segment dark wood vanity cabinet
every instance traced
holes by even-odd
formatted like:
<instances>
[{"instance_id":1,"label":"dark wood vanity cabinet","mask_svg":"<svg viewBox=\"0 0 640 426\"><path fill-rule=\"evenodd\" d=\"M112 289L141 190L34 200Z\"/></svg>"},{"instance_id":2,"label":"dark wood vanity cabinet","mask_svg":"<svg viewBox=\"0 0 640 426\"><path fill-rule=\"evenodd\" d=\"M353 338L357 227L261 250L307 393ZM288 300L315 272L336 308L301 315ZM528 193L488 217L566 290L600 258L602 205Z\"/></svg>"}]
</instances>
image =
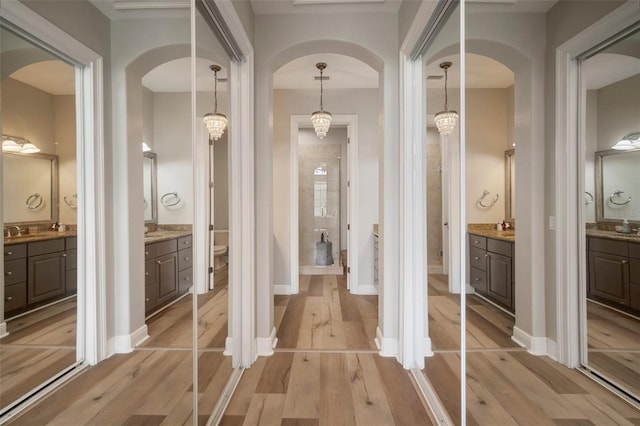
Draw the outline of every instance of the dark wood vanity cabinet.
<instances>
[{"instance_id":1,"label":"dark wood vanity cabinet","mask_svg":"<svg viewBox=\"0 0 640 426\"><path fill-rule=\"evenodd\" d=\"M6 245L4 249L5 283L5 317L29 310L67 296L75 294L77 285L76 268L76 237L62 237L39 241L17 244Z\"/></svg>"},{"instance_id":2,"label":"dark wood vanity cabinet","mask_svg":"<svg viewBox=\"0 0 640 426\"><path fill-rule=\"evenodd\" d=\"M514 284L513 263L514 243L469 233L469 259L471 284L477 293L483 296L510 311L514 313L514 305L513 290Z\"/></svg>"},{"instance_id":3,"label":"dark wood vanity cabinet","mask_svg":"<svg viewBox=\"0 0 640 426\"><path fill-rule=\"evenodd\" d=\"M640 244L636 243L593 237L588 237L588 285L587 294L590 299L636 314L640 314Z\"/></svg>"},{"instance_id":4,"label":"dark wood vanity cabinet","mask_svg":"<svg viewBox=\"0 0 640 426\"><path fill-rule=\"evenodd\" d=\"M192 274L192 239L190 235L145 245L145 312L149 314L187 292L191 286Z\"/></svg>"}]
</instances>

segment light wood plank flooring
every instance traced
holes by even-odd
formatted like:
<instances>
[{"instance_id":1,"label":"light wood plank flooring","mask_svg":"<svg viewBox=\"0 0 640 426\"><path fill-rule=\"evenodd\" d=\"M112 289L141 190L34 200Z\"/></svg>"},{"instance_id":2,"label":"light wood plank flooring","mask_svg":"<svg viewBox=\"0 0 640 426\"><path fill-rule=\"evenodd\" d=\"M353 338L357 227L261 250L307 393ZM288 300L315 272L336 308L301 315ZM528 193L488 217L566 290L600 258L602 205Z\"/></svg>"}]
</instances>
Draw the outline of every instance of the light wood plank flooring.
<instances>
[{"instance_id":1,"label":"light wood plank flooring","mask_svg":"<svg viewBox=\"0 0 640 426\"><path fill-rule=\"evenodd\" d=\"M385 358L378 356L374 341L377 324L377 296L354 296L347 291L345 276L302 276L300 278L300 293L292 296L275 296L275 313L278 342L275 354L271 357L261 358L243 376L222 420L221 425L416 425L433 425L429 412L416 390L408 372L401 367L394 358Z\"/></svg>"},{"instance_id":2,"label":"light wood plank flooring","mask_svg":"<svg viewBox=\"0 0 640 426\"><path fill-rule=\"evenodd\" d=\"M70 424L123 425L193 425L193 353L191 348L192 330L192 295L187 295L163 311L148 319L149 339L129 354L115 355L96 366L87 369L10 423L18 425ZM233 370L230 357L224 356L222 352L227 332L227 285L225 280L216 282L216 289L204 295L198 295L198 333L200 348L198 352L198 424L205 424L219 398Z\"/></svg>"},{"instance_id":3,"label":"light wood plank flooring","mask_svg":"<svg viewBox=\"0 0 640 426\"><path fill-rule=\"evenodd\" d=\"M509 341L513 324L513 318L479 298L471 296L467 298L467 340L469 351L467 355L467 425L640 425L640 412L577 371L566 368L546 357L533 356ZM455 424L460 424L460 363L459 340L460 324L459 295L449 295L446 289L446 277L438 275L429 275L429 304L430 326L435 355L425 359L425 368L423 372L434 388L447 411Z\"/></svg>"},{"instance_id":4,"label":"light wood plank flooring","mask_svg":"<svg viewBox=\"0 0 640 426\"><path fill-rule=\"evenodd\" d=\"M56 374L73 365L76 359L76 298L74 297L14 319L7 320L7 330L10 334L0 340L0 408L6 407L33 389L51 378Z\"/></svg>"},{"instance_id":5,"label":"light wood plank flooring","mask_svg":"<svg viewBox=\"0 0 640 426\"><path fill-rule=\"evenodd\" d=\"M588 363L590 367L613 380L621 387L633 394L640 396L640 320L613 310L594 302L588 301L587 306L588 346Z\"/></svg>"}]
</instances>

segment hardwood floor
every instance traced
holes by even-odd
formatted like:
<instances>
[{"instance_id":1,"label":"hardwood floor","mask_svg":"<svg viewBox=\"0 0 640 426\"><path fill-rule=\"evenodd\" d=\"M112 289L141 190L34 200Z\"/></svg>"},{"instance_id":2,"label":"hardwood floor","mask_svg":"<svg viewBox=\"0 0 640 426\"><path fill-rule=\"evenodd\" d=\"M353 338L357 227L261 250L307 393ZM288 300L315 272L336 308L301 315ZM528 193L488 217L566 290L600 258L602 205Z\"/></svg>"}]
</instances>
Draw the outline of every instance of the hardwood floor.
<instances>
[{"instance_id":1,"label":"hardwood floor","mask_svg":"<svg viewBox=\"0 0 640 426\"><path fill-rule=\"evenodd\" d=\"M394 358L383 358L378 355L374 341L377 324L377 296L357 296L347 292L345 276L302 276L300 278L300 293L292 296L275 296L274 308L277 330L278 344L273 357L261 358L244 374L222 419L221 425L433 425L429 412L416 390L408 372L401 367Z\"/></svg>"},{"instance_id":2,"label":"hardwood floor","mask_svg":"<svg viewBox=\"0 0 640 426\"><path fill-rule=\"evenodd\" d=\"M610 378L618 385L634 395L640 396L640 320L624 314L594 302L587 301L588 361L589 366L597 372Z\"/></svg>"},{"instance_id":3,"label":"hardwood floor","mask_svg":"<svg viewBox=\"0 0 640 426\"><path fill-rule=\"evenodd\" d=\"M275 324L277 328L278 348L352 350L356 349L375 350L375 334L378 323L378 313L377 296L354 296L347 290L345 277L332 275L300 275L300 294L288 296L275 296L274 309Z\"/></svg>"},{"instance_id":4,"label":"hardwood floor","mask_svg":"<svg viewBox=\"0 0 640 426\"><path fill-rule=\"evenodd\" d=\"M512 317L475 296L469 296L467 300L467 392L467 425L515 425L520 424L543 425L640 425L640 412L577 371L566 368L546 357L532 356L510 340L514 321ZM448 294L443 276L429 275L429 305L430 327L435 356L425 359L424 375L430 381L451 418L455 424L460 424L460 356L458 339L460 330L459 295Z\"/></svg>"},{"instance_id":5,"label":"hardwood floor","mask_svg":"<svg viewBox=\"0 0 640 426\"><path fill-rule=\"evenodd\" d=\"M74 297L6 322L9 335L0 340L0 408L6 407L32 390L75 363L76 359L76 299Z\"/></svg>"}]
</instances>

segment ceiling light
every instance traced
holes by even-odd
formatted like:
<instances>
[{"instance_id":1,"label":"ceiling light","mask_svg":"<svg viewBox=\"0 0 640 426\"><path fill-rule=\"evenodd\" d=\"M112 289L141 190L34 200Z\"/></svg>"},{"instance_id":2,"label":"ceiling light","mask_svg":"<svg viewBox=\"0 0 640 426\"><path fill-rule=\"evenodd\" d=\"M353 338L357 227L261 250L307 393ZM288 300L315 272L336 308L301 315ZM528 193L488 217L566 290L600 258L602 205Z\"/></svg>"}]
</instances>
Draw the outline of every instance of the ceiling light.
<instances>
[{"instance_id":1,"label":"ceiling light","mask_svg":"<svg viewBox=\"0 0 640 426\"><path fill-rule=\"evenodd\" d=\"M617 150L630 150L640 148L640 132L636 132L638 133L633 133L625 136L612 147L612 149Z\"/></svg>"},{"instance_id":2,"label":"ceiling light","mask_svg":"<svg viewBox=\"0 0 640 426\"><path fill-rule=\"evenodd\" d=\"M208 113L204 116L203 120L211 137L216 141L221 137L228 123L227 117L223 114L217 112L217 72L221 70L221 67L217 65L211 65L210 69L214 72L214 113Z\"/></svg>"},{"instance_id":3,"label":"ceiling light","mask_svg":"<svg viewBox=\"0 0 640 426\"><path fill-rule=\"evenodd\" d=\"M40 152L40 149L35 145L29 141L24 138L6 135L2 135L2 151L7 152L20 153L27 154Z\"/></svg>"},{"instance_id":4,"label":"ceiling light","mask_svg":"<svg viewBox=\"0 0 640 426\"><path fill-rule=\"evenodd\" d=\"M320 71L320 110L316 111L311 114L311 120L315 131L317 136L321 139L325 137L330 127L332 119L332 113L323 110L323 70L327 67L327 63L317 63L316 66Z\"/></svg>"},{"instance_id":5,"label":"ceiling light","mask_svg":"<svg viewBox=\"0 0 640 426\"><path fill-rule=\"evenodd\" d=\"M444 70L445 76L445 98L444 111L438 112L435 116L434 120L437 127L439 131L442 136L447 136L452 134L455 128L458 117L457 112L452 110L448 110L448 102L447 85L448 77L447 70L451 67L452 63L450 62L444 62L439 65Z\"/></svg>"}]
</instances>

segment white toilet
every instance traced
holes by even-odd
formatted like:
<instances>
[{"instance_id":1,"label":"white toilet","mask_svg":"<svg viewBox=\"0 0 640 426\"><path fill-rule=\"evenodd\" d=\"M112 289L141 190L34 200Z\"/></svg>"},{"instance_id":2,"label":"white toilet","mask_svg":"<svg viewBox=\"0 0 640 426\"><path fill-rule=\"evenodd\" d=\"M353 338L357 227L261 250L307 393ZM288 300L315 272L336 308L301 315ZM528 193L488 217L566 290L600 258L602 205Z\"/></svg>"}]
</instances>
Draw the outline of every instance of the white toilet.
<instances>
[{"instance_id":1,"label":"white toilet","mask_svg":"<svg viewBox=\"0 0 640 426\"><path fill-rule=\"evenodd\" d=\"M214 244L213 249L214 263L213 267L215 271L219 271L227 265L227 256L229 236L229 230L214 230Z\"/></svg>"}]
</instances>

